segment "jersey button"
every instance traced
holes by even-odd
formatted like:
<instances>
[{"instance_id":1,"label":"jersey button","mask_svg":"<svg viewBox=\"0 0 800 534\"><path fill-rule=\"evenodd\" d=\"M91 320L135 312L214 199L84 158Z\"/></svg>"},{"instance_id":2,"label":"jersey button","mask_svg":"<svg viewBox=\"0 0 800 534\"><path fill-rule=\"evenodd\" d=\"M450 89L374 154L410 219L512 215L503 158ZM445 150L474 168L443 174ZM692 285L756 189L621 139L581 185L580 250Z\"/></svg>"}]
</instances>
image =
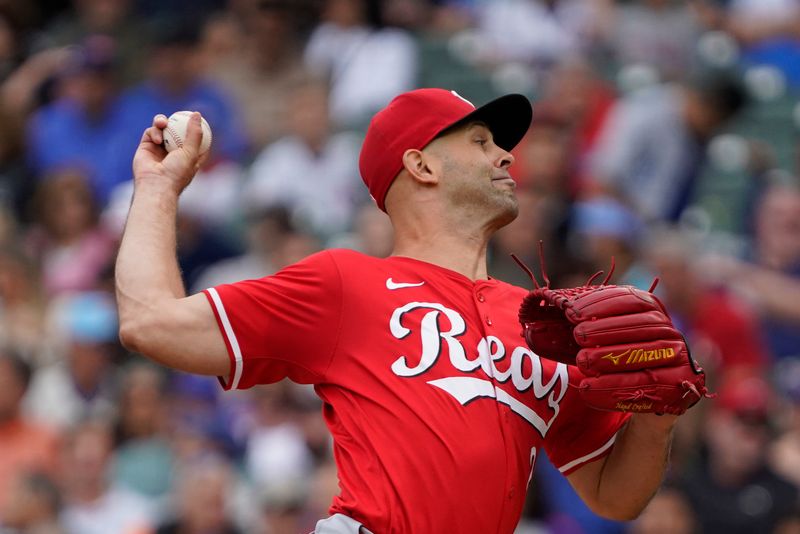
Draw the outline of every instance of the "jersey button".
<instances>
[{"instance_id":1,"label":"jersey button","mask_svg":"<svg viewBox=\"0 0 800 534\"><path fill-rule=\"evenodd\" d=\"M513 499L515 494L515 488L512 486L509 491L508 493L508 497L509 499Z\"/></svg>"},{"instance_id":2,"label":"jersey button","mask_svg":"<svg viewBox=\"0 0 800 534\"><path fill-rule=\"evenodd\" d=\"M482 293L478 293L477 298L478 301L482 303L486 301L484 294Z\"/></svg>"},{"instance_id":3,"label":"jersey button","mask_svg":"<svg viewBox=\"0 0 800 534\"><path fill-rule=\"evenodd\" d=\"M492 319L488 316L486 316L485 319L487 325L491 326L493 323L492 324Z\"/></svg>"}]
</instances>

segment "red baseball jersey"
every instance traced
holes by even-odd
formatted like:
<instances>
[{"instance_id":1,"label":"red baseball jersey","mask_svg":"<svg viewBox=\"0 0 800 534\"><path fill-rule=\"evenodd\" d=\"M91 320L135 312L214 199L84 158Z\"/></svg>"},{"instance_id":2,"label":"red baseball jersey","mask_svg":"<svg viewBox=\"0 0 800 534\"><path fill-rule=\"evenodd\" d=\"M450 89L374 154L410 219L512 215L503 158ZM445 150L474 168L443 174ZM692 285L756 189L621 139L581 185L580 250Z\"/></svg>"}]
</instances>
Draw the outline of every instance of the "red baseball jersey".
<instances>
[{"instance_id":1,"label":"red baseball jersey","mask_svg":"<svg viewBox=\"0 0 800 534\"><path fill-rule=\"evenodd\" d=\"M205 290L231 355L230 375L222 381L225 388L245 388L284 379L313 384L323 403L323 415L332 434L341 490L329 512L349 515L376 533L512 533L518 523L536 455L543 449L564 474L607 453L626 415L587 408L570 385L580 379L578 369L540 358L525 345L517 319L517 309L526 291L495 279L473 281L451 270L407 257L374 258L352 251L331 249L312 256L271 276Z\"/></svg>"}]
</instances>

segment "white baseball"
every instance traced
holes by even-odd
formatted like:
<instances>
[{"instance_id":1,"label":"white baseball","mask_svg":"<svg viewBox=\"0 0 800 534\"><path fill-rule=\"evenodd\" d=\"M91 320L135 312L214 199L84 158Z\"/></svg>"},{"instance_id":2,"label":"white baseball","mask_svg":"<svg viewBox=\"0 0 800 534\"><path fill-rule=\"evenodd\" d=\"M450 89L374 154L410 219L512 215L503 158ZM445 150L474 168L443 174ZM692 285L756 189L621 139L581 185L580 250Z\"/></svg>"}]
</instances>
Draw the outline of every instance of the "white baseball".
<instances>
[{"instance_id":1,"label":"white baseball","mask_svg":"<svg viewBox=\"0 0 800 534\"><path fill-rule=\"evenodd\" d=\"M170 152L178 148L182 147L187 134L188 123L192 113L191 111L179 111L174 113L169 117L167 126L163 131L163 143L166 150ZM210 126L206 120L202 117L201 121L202 127L202 135L199 153L203 155L209 150L212 142L212 134Z\"/></svg>"}]
</instances>

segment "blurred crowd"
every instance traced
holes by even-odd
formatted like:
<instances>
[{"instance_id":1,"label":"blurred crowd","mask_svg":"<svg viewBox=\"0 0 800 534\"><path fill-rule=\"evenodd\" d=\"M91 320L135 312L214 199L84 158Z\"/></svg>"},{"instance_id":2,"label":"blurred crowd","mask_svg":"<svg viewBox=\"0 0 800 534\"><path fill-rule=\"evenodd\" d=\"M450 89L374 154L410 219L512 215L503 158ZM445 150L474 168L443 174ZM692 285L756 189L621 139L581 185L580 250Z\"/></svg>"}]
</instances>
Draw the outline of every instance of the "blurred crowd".
<instances>
[{"instance_id":1,"label":"blurred crowd","mask_svg":"<svg viewBox=\"0 0 800 534\"><path fill-rule=\"evenodd\" d=\"M548 275L555 286L580 284L615 259L614 281L648 289L657 275L659 295L705 369L717 398L703 402L679 421L667 482L638 521L624 524L601 520L587 510L545 458L539 459L519 533L799 533L800 522L800 0L0 0L0 534L293 534L311 531L338 489L329 439L314 390L287 382L224 394L215 380L158 369L118 345L112 264L132 192L130 163L139 138L155 114L198 109L215 131L211 155L180 201L177 256L189 291L268 274L323 248L344 247L383 257L392 251L391 226L366 193L358 174L358 152L369 117L398 93L426 85L450 88L478 104L506 92L522 92L534 102L534 125L514 154L520 217L497 235L491 247L490 274L525 287L531 283L509 258L511 252L538 266L537 244L542 239Z\"/></svg>"}]
</instances>

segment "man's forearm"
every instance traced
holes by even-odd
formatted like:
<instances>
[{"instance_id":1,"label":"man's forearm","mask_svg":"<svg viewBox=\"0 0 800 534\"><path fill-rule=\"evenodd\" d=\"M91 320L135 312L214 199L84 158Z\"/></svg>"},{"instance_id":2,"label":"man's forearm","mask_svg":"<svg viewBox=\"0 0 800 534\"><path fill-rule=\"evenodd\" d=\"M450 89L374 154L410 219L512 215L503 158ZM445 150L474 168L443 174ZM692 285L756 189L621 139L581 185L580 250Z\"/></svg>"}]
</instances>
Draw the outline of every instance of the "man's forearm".
<instances>
[{"instance_id":1,"label":"man's forearm","mask_svg":"<svg viewBox=\"0 0 800 534\"><path fill-rule=\"evenodd\" d=\"M678 417L668 415L658 416L651 414L634 414L618 435L612 451L605 459L602 466L597 489L597 499L622 519L634 519L646 506L661 485L668 463L673 427Z\"/></svg>"},{"instance_id":2,"label":"man's forearm","mask_svg":"<svg viewBox=\"0 0 800 534\"><path fill-rule=\"evenodd\" d=\"M185 298L185 292L176 257L176 238L175 221L177 209L177 194L158 183L138 183L117 260L116 281L121 341L128 349L138 352L163 365L188 372L225 377L229 371L229 360L227 350L211 310L204 295L200 294Z\"/></svg>"},{"instance_id":3,"label":"man's forearm","mask_svg":"<svg viewBox=\"0 0 800 534\"><path fill-rule=\"evenodd\" d=\"M176 217L178 201L177 193L167 184L161 184L156 181L145 181L137 184L116 263L116 285L121 327L124 334L126 325L135 325L138 319L150 312L163 300L185 297L185 292L176 257Z\"/></svg>"},{"instance_id":4,"label":"man's forearm","mask_svg":"<svg viewBox=\"0 0 800 534\"><path fill-rule=\"evenodd\" d=\"M570 482L587 505L596 513L607 518L617 520L631 520L638 516L658 489L662 481L667 465L672 435L672 429L677 418L669 415L659 416L651 414L634 414L626 425L619 431L611 453L603 459L587 464L568 476Z\"/></svg>"}]
</instances>

